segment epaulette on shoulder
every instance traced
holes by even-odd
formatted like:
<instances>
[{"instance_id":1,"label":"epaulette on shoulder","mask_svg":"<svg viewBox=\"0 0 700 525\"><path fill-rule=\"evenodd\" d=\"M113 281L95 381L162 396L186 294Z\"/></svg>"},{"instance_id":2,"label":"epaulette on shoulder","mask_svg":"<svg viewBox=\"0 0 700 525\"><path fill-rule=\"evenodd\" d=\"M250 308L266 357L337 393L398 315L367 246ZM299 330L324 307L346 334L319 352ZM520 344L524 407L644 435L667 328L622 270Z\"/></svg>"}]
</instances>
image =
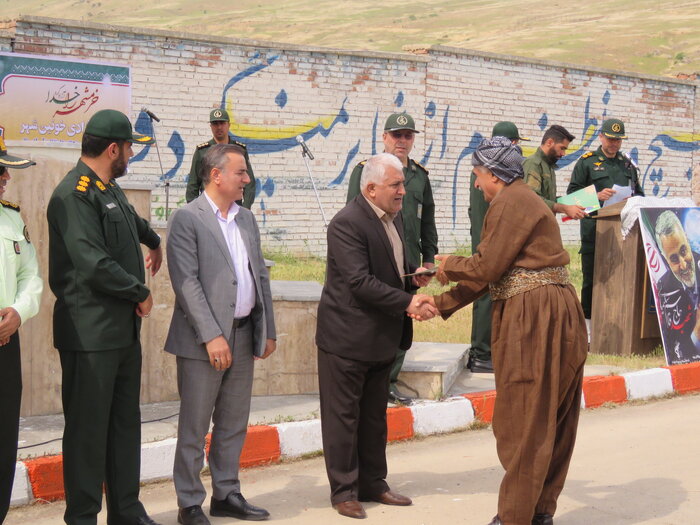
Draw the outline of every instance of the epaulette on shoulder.
<instances>
[{"instance_id":1,"label":"epaulette on shoulder","mask_svg":"<svg viewBox=\"0 0 700 525\"><path fill-rule=\"evenodd\" d=\"M364 166L366 164L367 160L366 159L361 161L356 165L359 166Z\"/></svg>"},{"instance_id":2,"label":"epaulette on shoulder","mask_svg":"<svg viewBox=\"0 0 700 525\"><path fill-rule=\"evenodd\" d=\"M238 141L234 141L233 143L239 146L245 150L247 149L247 146L243 143Z\"/></svg>"},{"instance_id":3,"label":"epaulette on shoulder","mask_svg":"<svg viewBox=\"0 0 700 525\"><path fill-rule=\"evenodd\" d=\"M585 159L590 157L594 155L594 152L590 151L587 152L580 157L583 159Z\"/></svg>"},{"instance_id":4,"label":"epaulette on shoulder","mask_svg":"<svg viewBox=\"0 0 700 525\"><path fill-rule=\"evenodd\" d=\"M12 209L19 212L20 211L20 207L18 204L3 200L0 200L0 204L4 207L7 208Z\"/></svg>"},{"instance_id":5,"label":"epaulette on shoulder","mask_svg":"<svg viewBox=\"0 0 700 525\"><path fill-rule=\"evenodd\" d=\"M81 175L76 184L74 191L81 194L86 194L90 185L90 181L91 181L89 177L85 175Z\"/></svg>"},{"instance_id":6,"label":"epaulette on shoulder","mask_svg":"<svg viewBox=\"0 0 700 525\"><path fill-rule=\"evenodd\" d=\"M416 165L422 169L422 170L426 172L426 174L429 173L429 170L423 166L423 165L416 161L413 161L415 165Z\"/></svg>"},{"instance_id":7,"label":"epaulette on shoulder","mask_svg":"<svg viewBox=\"0 0 700 525\"><path fill-rule=\"evenodd\" d=\"M205 142L205 143L198 144L196 147L196 149L203 149L209 147L211 144L209 142Z\"/></svg>"}]
</instances>

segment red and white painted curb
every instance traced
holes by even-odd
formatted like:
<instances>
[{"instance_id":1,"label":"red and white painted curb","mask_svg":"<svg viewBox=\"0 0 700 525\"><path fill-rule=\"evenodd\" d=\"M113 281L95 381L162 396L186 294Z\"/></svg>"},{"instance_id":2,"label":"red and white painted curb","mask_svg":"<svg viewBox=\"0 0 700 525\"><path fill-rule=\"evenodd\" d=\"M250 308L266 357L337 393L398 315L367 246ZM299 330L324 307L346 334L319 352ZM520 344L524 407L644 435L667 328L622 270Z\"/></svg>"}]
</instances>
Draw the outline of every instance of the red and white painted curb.
<instances>
[{"instance_id":1,"label":"red and white painted curb","mask_svg":"<svg viewBox=\"0 0 700 525\"><path fill-rule=\"evenodd\" d=\"M487 423L492 421L496 390L465 394L438 402L420 401L409 407L387 408L388 441L406 440L418 435L438 434L464 428L477 419ZM584 377L582 407L587 408L597 407L607 403L624 403L630 400L658 397L673 393L683 394L700 390L700 363L643 370L620 375ZM240 465L246 467L276 463L285 458L293 458L322 451L320 419L263 426L249 426ZM38 500L51 501L63 499L62 455L55 455L17 462L11 504L20 505ZM141 481L145 482L172 478L172 469L176 439L170 438L166 440L144 444L141 453ZM206 449L208 453L209 441L207 437Z\"/></svg>"}]
</instances>

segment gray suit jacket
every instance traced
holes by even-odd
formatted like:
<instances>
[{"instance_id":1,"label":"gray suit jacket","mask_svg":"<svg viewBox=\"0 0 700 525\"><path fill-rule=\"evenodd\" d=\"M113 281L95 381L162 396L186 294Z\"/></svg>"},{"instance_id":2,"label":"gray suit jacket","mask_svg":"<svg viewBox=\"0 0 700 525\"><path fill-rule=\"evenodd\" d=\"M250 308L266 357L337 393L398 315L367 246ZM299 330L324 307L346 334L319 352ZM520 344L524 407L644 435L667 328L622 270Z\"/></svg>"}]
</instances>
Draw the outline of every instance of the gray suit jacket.
<instances>
[{"instance_id":1,"label":"gray suit jacket","mask_svg":"<svg viewBox=\"0 0 700 525\"><path fill-rule=\"evenodd\" d=\"M173 314L165 346L167 352L186 358L209 360L204 343L222 335L230 342L234 317L237 282L232 260L218 222L205 196L202 195L175 212L170 218L167 239L167 258L170 277L176 298ZM247 251L256 291L256 305L252 312L254 354L260 357L264 352L266 339L276 339L272 302L268 272L265 266L260 243L260 235L253 213L242 207L235 219Z\"/></svg>"}]
</instances>

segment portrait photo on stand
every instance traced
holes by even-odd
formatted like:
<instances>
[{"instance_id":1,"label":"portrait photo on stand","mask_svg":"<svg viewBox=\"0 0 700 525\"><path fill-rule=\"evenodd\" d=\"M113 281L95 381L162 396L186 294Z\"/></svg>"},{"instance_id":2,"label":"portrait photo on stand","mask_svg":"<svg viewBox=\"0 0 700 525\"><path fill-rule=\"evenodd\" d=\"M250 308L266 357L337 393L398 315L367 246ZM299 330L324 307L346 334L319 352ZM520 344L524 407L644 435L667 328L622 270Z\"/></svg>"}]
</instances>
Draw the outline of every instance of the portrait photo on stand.
<instances>
[{"instance_id":1,"label":"portrait photo on stand","mask_svg":"<svg viewBox=\"0 0 700 525\"><path fill-rule=\"evenodd\" d=\"M640 208L640 224L644 249L658 317L667 364L672 365L700 361L700 274L700 208L693 207L683 208Z\"/></svg>"}]
</instances>

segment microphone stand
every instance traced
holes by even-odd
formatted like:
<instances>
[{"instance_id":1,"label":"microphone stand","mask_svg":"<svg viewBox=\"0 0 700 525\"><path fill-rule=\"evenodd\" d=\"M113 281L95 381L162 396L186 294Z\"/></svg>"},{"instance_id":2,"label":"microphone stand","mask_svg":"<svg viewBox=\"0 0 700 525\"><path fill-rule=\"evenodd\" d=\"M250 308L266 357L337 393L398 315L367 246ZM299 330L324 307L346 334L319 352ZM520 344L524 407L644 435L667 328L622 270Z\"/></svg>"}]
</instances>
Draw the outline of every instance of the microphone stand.
<instances>
[{"instance_id":1,"label":"microphone stand","mask_svg":"<svg viewBox=\"0 0 700 525\"><path fill-rule=\"evenodd\" d=\"M317 201L322 217L324 223L324 227L327 228L328 224L325 215L315 183L310 168L306 150L302 147L302 157L304 160L309 178L310 178L312 185Z\"/></svg>"},{"instance_id":2,"label":"microphone stand","mask_svg":"<svg viewBox=\"0 0 700 525\"><path fill-rule=\"evenodd\" d=\"M147 112L147 114L151 122L153 130L153 137L155 141L155 145L159 164L161 173L161 181L164 177L164 172L160 153L159 148L159 143L156 137L156 132L155 127L154 116ZM167 222L169 214L169 197L170 183L168 179L164 181L166 199L165 206L165 221Z\"/></svg>"}]
</instances>

